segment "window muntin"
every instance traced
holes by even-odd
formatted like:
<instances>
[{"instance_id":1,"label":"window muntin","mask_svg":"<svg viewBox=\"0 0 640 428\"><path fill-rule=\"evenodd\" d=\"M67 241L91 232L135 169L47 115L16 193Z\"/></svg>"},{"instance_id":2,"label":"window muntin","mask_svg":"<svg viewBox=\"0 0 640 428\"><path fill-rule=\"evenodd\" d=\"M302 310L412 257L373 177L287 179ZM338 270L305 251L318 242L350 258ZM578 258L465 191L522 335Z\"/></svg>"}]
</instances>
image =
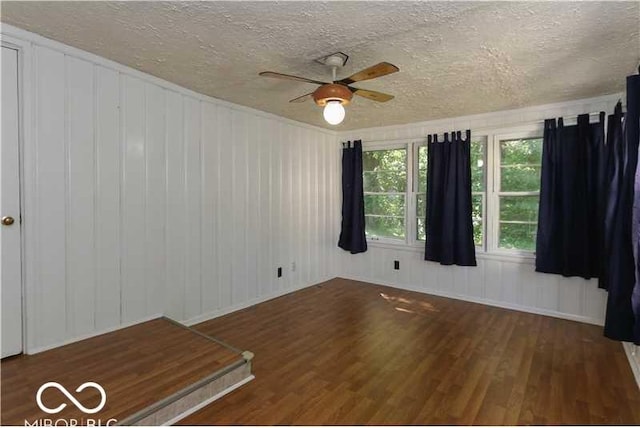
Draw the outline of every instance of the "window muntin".
<instances>
[{"instance_id":1,"label":"window muntin","mask_svg":"<svg viewBox=\"0 0 640 428\"><path fill-rule=\"evenodd\" d=\"M363 170L366 234L368 239L387 239L404 240L406 235L405 221L406 205L407 173L407 148L394 148L390 149L367 150L363 152Z\"/></svg>"}]
</instances>

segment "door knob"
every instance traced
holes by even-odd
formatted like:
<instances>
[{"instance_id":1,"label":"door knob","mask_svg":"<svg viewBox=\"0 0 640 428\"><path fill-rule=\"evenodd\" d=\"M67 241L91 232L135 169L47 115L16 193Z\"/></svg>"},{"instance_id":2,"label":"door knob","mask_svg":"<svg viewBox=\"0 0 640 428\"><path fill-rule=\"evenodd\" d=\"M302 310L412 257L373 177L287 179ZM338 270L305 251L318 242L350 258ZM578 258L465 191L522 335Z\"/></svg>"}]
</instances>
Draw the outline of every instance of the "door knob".
<instances>
[{"instance_id":1,"label":"door knob","mask_svg":"<svg viewBox=\"0 0 640 428\"><path fill-rule=\"evenodd\" d=\"M1 221L3 225L8 226L12 225L14 222L15 221L13 217L9 216L6 216L2 217Z\"/></svg>"}]
</instances>

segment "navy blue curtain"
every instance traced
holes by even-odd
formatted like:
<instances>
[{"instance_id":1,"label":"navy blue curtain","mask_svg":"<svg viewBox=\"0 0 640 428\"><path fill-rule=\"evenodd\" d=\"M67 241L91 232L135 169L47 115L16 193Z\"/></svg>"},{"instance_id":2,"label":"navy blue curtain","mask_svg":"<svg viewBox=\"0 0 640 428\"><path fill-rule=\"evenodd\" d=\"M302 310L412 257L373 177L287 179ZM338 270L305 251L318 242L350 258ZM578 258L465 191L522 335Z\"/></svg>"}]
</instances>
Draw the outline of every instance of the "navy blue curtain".
<instances>
[{"instance_id":1,"label":"navy blue curtain","mask_svg":"<svg viewBox=\"0 0 640 428\"><path fill-rule=\"evenodd\" d=\"M365 234L364 198L363 183L363 172L362 145L360 140L344 143L342 158L342 216L341 231L338 246L344 250L349 251L353 254L364 252L368 249Z\"/></svg>"},{"instance_id":2,"label":"navy blue curtain","mask_svg":"<svg viewBox=\"0 0 640 428\"><path fill-rule=\"evenodd\" d=\"M587 279L600 277L602 257L603 221L602 196L604 192L605 138L604 129L605 113L602 112L597 123L589 123L589 114L578 115L577 125L564 126L563 118L545 120L544 129L538 227L536 243L536 271L571 276L579 276Z\"/></svg>"},{"instance_id":3,"label":"navy blue curtain","mask_svg":"<svg viewBox=\"0 0 640 428\"><path fill-rule=\"evenodd\" d=\"M640 345L640 324L636 275L638 268L638 262L633 255L637 254L638 236L637 213L634 219L634 206L638 206L640 196L634 189L638 159L638 141L640 83L638 76L630 76L627 80L627 114L623 116L620 102L616 107L614 113L609 119L607 141L607 149L609 156L607 175L609 190L606 207L605 220L605 266L603 279L600 286L608 290L607 310L605 321L605 336L615 340L634 342Z\"/></svg>"},{"instance_id":4,"label":"navy blue curtain","mask_svg":"<svg viewBox=\"0 0 640 428\"><path fill-rule=\"evenodd\" d=\"M633 334L633 340L636 345L640 345L640 170L636 169L634 188L634 195L632 225L632 244L634 252L635 280L631 301L635 320ZM637 149L640 144L640 75L636 75L627 77L627 113L625 125L625 132L627 141ZM636 157L636 167L638 161Z\"/></svg>"},{"instance_id":5,"label":"navy blue curtain","mask_svg":"<svg viewBox=\"0 0 640 428\"><path fill-rule=\"evenodd\" d=\"M445 133L443 142L438 142L438 135L428 135L427 196L425 260L436 261L444 265L476 266L475 247L473 236L471 190L470 141L471 131L466 130L466 139L461 139L461 132L452 132L450 141L449 134Z\"/></svg>"}]
</instances>

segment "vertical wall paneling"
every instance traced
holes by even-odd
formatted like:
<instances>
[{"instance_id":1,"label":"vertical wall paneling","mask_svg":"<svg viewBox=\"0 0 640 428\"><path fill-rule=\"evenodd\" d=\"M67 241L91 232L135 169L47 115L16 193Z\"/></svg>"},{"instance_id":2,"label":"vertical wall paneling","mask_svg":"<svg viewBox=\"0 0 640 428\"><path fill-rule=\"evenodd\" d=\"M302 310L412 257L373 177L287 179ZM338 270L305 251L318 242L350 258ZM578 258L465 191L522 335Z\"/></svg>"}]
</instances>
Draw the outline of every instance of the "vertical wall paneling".
<instances>
[{"instance_id":1,"label":"vertical wall paneling","mask_svg":"<svg viewBox=\"0 0 640 428\"><path fill-rule=\"evenodd\" d=\"M232 124L232 110L221 106L218 110L217 127L217 132L219 143L219 157L220 161L218 175L220 201L217 216L218 246L218 272L219 302L221 307L228 307L232 305L233 268L232 261L235 254L233 249L234 237L233 231L234 211L234 201L233 192L234 188L233 177L233 172L235 148Z\"/></svg>"},{"instance_id":2,"label":"vertical wall paneling","mask_svg":"<svg viewBox=\"0 0 640 428\"><path fill-rule=\"evenodd\" d=\"M255 154L257 158L258 170L256 174L257 184L255 202L254 208L252 210L256 218L257 232L257 242L260 244L256 251L257 263L257 274L258 288L256 291L261 295L266 295L270 293L270 287L272 276L270 273L270 256L269 245L271 240L269 226L271 213L270 202L270 182L269 178L270 168L270 142L268 136L270 131L268 122L262 118L258 118L258 124L256 127L256 131L258 138L258 146Z\"/></svg>"},{"instance_id":3,"label":"vertical wall paneling","mask_svg":"<svg viewBox=\"0 0 640 428\"><path fill-rule=\"evenodd\" d=\"M147 315L147 287L145 271L146 261L146 204L147 200L146 187L146 165L145 161L146 151L145 131L146 111L145 83L139 79L128 76L122 76L123 98L122 108L123 112L123 169L121 185L122 215L122 254L121 263L122 285L122 322L132 322L142 318Z\"/></svg>"},{"instance_id":4,"label":"vertical wall paneling","mask_svg":"<svg viewBox=\"0 0 640 428\"><path fill-rule=\"evenodd\" d=\"M246 283L248 278L246 252L246 239L247 197L246 193L247 187L247 170L246 166L247 158L246 148L247 126L245 113L232 115L232 130L234 138L232 146L233 150L232 198L233 202L232 216L233 224L231 240L231 245L227 248L233 248L232 271L232 303L236 304L242 301L246 294Z\"/></svg>"},{"instance_id":5,"label":"vertical wall paneling","mask_svg":"<svg viewBox=\"0 0 640 428\"><path fill-rule=\"evenodd\" d=\"M185 209L186 203L184 177L184 147L183 106L181 95L171 91L166 91L166 122L165 126L166 134L166 199L167 203L165 220L166 240L165 252L166 256L165 274L166 278L165 293L165 315L175 319L185 319L185 272L186 236Z\"/></svg>"},{"instance_id":6,"label":"vertical wall paneling","mask_svg":"<svg viewBox=\"0 0 640 428\"><path fill-rule=\"evenodd\" d=\"M278 123L274 125L274 136L271 153L272 165L271 180L272 178L272 199L271 206L273 211L271 227L272 231L270 243L271 263L269 275L272 279L272 291L276 292L280 290L283 284L283 278L276 278L276 271L277 267L281 266L281 257L284 244L282 225L282 219L283 199L282 193L283 181L283 172L282 153L283 139L282 124Z\"/></svg>"},{"instance_id":7,"label":"vertical wall paneling","mask_svg":"<svg viewBox=\"0 0 640 428\"><path fill-rule=\"evenodd\" d=\"M312 139L312 134L308 138L313 141L307 160L309 166L308 170L310 179L309 188L309 203L307 207L309 211L307 217L310 223L310 232L311 242L309 247L310 251L308 261L308 273L311 277L306 280L307 284L311 279L322 277L321 268L323 265L323 253L320 240L320 233L319 229L322 217L319 208L318 200L320 196L319 194L318 183L320 173L319 166L322 162L319 149L320 145L318 139Z\"/></svg>"},{"instance_id":8,"label":"vertical wall paneling","mask_svg":"<svg viewBox=\"0 0 640 428\"><path fill-rule=\"evenodd\" d=\"M292 217L290 239L289 256L286 260L285 265L285 269L290 279L288 286L293 289L298 285L299 279L299 271L292 271L292 263L296 262L301 265L302 254L303 256L305 238L302 229L301 209L302 201L302 193L301 195L303 167L301 157L301 152L304 148L304 143L301 137L301 130L295 129L292 135L289 147L290 178L291 212Z\"/></svg>"},{"instance_id":9,"label":"vertical wall paneling","mask_svg":"<svg viewBox=\"0 0 640 428\"><path fill-rule=\"evenodd\" d=\"M146 164L145 168L146 174L146 208L145 233L146 237L145 264L147 315L162 313L164 305L162 298L165 288L165 270L157 267L165 265L165 224L167 203L166 199L165 120L166 115L165 106L165 91L158 87L147 83L145 87L146 122L145 120Z\"/></svg>"},{"instance_id":10,"label":"vertical wall paneling","mask_svg":"<svg viewBox=\"0 0 640 428\"><path fill-rule=\"evenodd\" d=\"M247 295L244 299L253 300L258 297L261 286L262 279L259 275L260 260L259 256L260 232L260 222L259 193L261 188L260 175L260 159L263 140L260 134L261 119L257 116L251 115L248 119L246 142L247 166L246 208L247 210L245 243L246 247L247 269Z\"/></svg>"},{"instance_id":11,"label":"vertical wall paneling","mask_svg":"<svg viewBox=\"0 0 640 428\"><path fill-rule=\"evenodd\" d=\"M185 318L189 319L201 313L202 292L201 281L201 198L201 160L200 139L201 135L200 120L200 101L188 97L183 97L184 109L184 172L185 198L183 231L186 235L185 262Z\"/></svg>"},{"instance_id":12,"label":"vertical wall paneling","mask_svg":"<svg viewBox=\"0 0 640 428\"><path fill-rule=\"evenodd\" d=\"M297 216L295 188L295 175L296 165L294 159L297 146L297 137L294 129L291 133L291 127L287 125L287 135L286 142L283 153L284 155L283 163L284 167L284 182L283 195L285 202L283 209L283 214L288 213L289 220L283 224L283 235L282 239L286 241L286 247L283 252L282 259L284 275L284 287L288 290L293 288L294 279L289 267L292 259L297 253L297 242L295 238L297 236Z\"/></svg>"},{"instance_id":13,"label":"vertical wall paneling","mask_svg":"<svg viewBox=\"0 0 640 428\"><path fill-rule=\"evenodd\" d=\"M35 262L37 266L37 283L32 297L35 301L33 317L29 322L35 326L36 338L28 338L28 342L40 346L54 344L62 341L68 337L66 312L74 308L67 308L66 247L66 172L65 115L65 57L62 53L43 47L36 47L35 74L35 96L36 184L38 193L35 232Z\"/></svg>"},{"instance_id":14,"label":"vertical wall paneling","mask_svg":"<svg viewBox=\"0 0 640 428\"><path fill-rule=\"evenodd\" d=\"M202 202L201 258L202 274L202 311L208 313L218 309L218 291L219 284L216 274L218 270L217 245L217 220L219 179L217 173L219 164L218 151L218 142L216 136L216 106L206 103L201 104L201 126L202 130L201 141L201 174L202 186L201 190Z\"/></svg>"},{"instance_id":15,"label":"vertical wall paneling","mask_svg":"<svg viewBox=\"0 0 640 428\"><path fill-rule=\"evenodd\" d=\"M94 119L94 71L91 63L71 57L66 57L66 90L67 106L66 111L67 151L67 224L66 237L67 241L66 258L67 288L67 301L73 310L67 311L67 331L74 336L82 335L95 330L95 279L94 252L95 248L94 229L95 162Z\"/></svg>"},{"instance_id":16,"label":"vertical wall paneling","mask_svg":"<svg viewBox=\"0 0 640 428\"><path fill-rule=\"evenodd\" d=\"M95 266L96 270L95 317L95 328L100 331L120 325L121 310L120 303L121 284L120 277L120 221L120 134L119 77L117 72L100 66L96 66L95 75L95 85L96 103L94 120L96 136L96 186L95 191L96 209L95 218L96 226L95 245L96 251Z\"/></svg>"}]
</instances>

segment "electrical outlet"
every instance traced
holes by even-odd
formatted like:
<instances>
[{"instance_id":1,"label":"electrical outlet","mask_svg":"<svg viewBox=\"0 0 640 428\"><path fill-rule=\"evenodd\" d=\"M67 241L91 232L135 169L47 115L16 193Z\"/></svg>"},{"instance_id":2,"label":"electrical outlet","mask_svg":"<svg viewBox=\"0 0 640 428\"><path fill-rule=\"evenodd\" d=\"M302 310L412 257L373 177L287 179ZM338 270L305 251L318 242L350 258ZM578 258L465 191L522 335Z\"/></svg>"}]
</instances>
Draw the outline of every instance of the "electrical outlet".
<instances>
[{"instance_id":1,"label":"electrical outlet","mask_svg":"<svg viewBox=\"0 0 640 428\"><path fill-rule=\"evenodd\" d=\"M282 277L282 267L278 267L277 272L277 276L278 278Z\"/></svg>"},{"instance_id":2,"label":"electrical outlet","mask_svg":"<svg viewBox=\"0 0 640 428\"><path fill-rule=\"evenodd\" d=\"M398 260L395 260L394 263L394 270L399 270L400 268L400 264Z\"/></svg>"},{"instance_id":3,"label":"electrical outlet","mask_svg":"<svg viewBox=\"0 0 640 428\"><path fill-rule=\"evenodd\" d=\"M291 271L294 272L296 271L296 262L292 262L291 265Z\"/></svg>"}]
</instances>

